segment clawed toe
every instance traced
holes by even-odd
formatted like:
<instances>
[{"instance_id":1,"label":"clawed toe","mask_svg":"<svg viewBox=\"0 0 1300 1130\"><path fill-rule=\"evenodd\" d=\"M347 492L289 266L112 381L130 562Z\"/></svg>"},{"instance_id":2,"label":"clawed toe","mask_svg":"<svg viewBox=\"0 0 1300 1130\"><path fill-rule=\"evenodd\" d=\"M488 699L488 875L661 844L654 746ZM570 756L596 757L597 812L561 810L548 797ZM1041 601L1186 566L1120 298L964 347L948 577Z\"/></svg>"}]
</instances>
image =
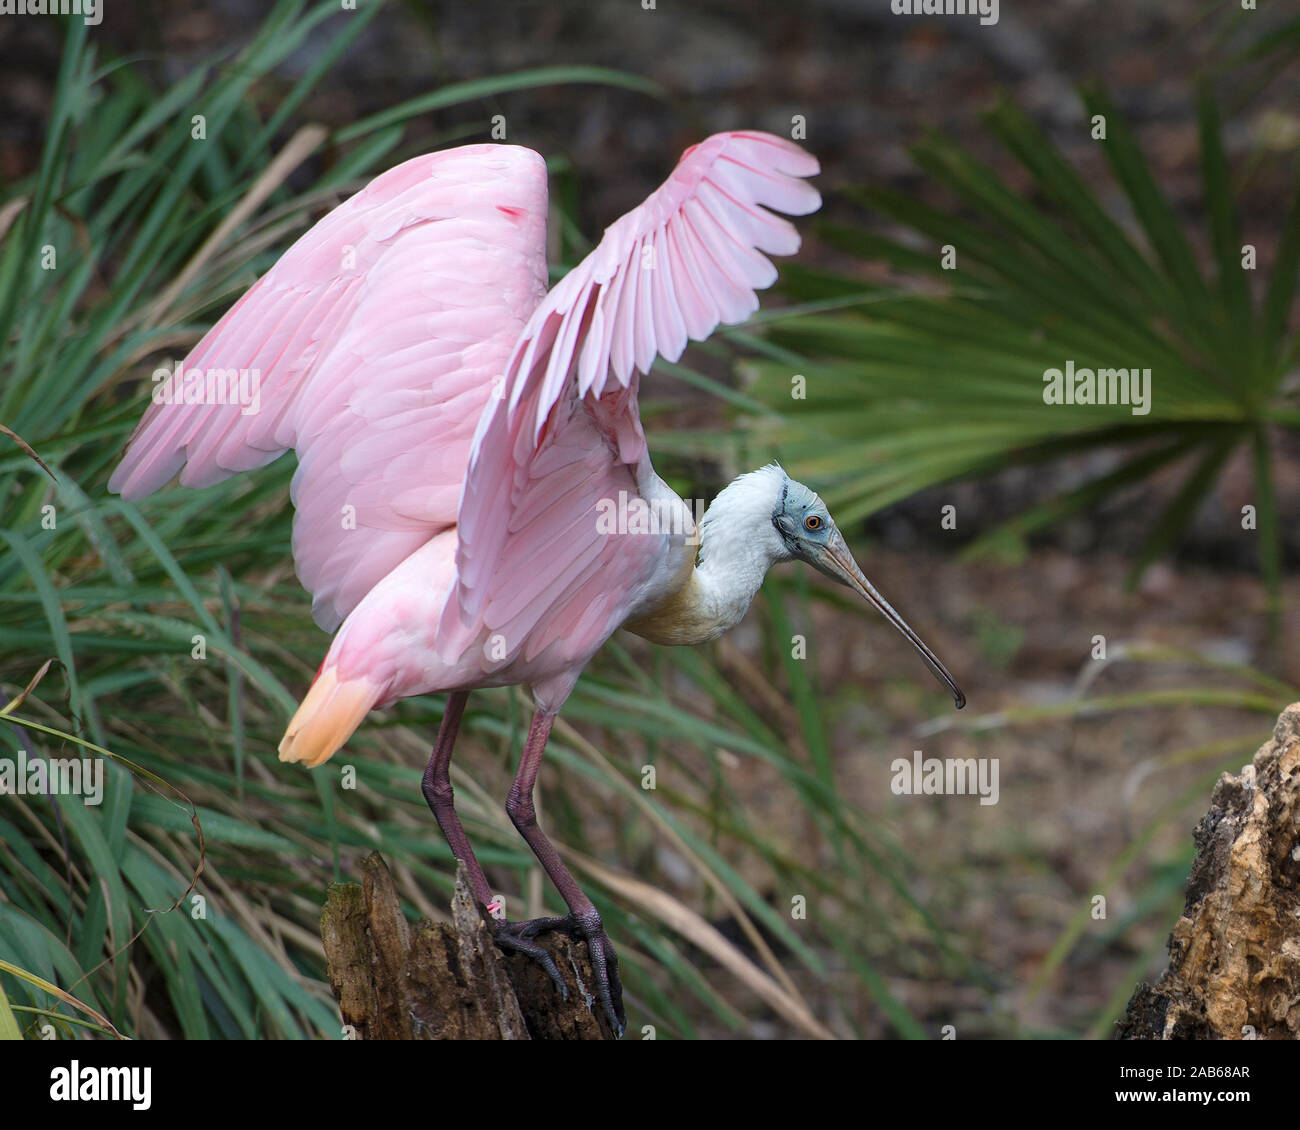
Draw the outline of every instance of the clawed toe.
<instances>
[{"instance_id":1,"label":"clawed toe","mask_svg":"<svg viewBox=\"0 0 1300 1130\"><path fill-rule=\"evenodd\" d=\"M597 918L597 925L594 931L583 934L588 945L599 996L609 1022L619 1038L623 1037L626 1026L626 1020L622 997L622 988L618 970L618 958Z\"/></svg>"},{"instance_id":2,"label":"clawed toe","mask_svg":"<svg viewBox=\"0 0 1300 1130\"><path fill-rule=\"evenodd\" d=\"M609 1022L619 1037L623 1036L626 1026L617 956L605 932L598 912L593 910L585 914L572 914L560 917L545 917L521 922L491 921L493 937L501 948L523 953L536 960L550 977L563 998L568 999L568 988L557 967L551 953L534 940L543 933L560 932L573 939L586 941L594 975L596 992Z\"/></svg>"},{"instance_id":3,"label":"clawed toe","mask_svg":"<svg viewBox=\"0 0 1300 1130\"><path fill-rule=\"evenodd\" d=\"M537 923L547 920L535 920L528 922L509 922L492 919L492 935L499 948L521 953L538 962L550 978L563 999L568 1000L568 988L550 952L534 940L537 932L528 930Z\"/></svg>"}]
</instances>

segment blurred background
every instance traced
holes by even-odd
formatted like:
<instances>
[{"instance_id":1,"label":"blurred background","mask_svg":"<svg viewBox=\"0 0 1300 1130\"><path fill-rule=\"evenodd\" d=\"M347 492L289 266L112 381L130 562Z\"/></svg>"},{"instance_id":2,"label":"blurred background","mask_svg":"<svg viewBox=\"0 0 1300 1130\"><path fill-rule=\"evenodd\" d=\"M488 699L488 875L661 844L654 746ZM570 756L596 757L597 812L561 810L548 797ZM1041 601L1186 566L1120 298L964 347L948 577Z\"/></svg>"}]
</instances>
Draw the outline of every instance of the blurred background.
<instances>
[{"instance_id":1,"label":"blurred background","mask_svg":"<svg viewBox=\"0 0 1300 1130\"><path fill-rule=\"evenodd\" d=\"M1296 611L1300 357L1293 300L1300 252L1300 19L1283 3L1003 4L998 18L893 15L888 0L417 4L104 0L102 22L21 15L0 25L0 597L0 756L112 754L102 806L71 797L0 796L0 1028L29 1035L337 1039L317 930L325 885L381 849L413 914L443 914L453 863L417 788L442 700L411 700L373 717L343 754L314 775L276 762L275 744L326 649L289 558L291 458L200 493L173 488L135 507L105 493L105 482L145 404L153 368L179 357L305 228L376 173L418 152L503 136L544 154L552 177L551 261L557 278L667 175L683 148L718 130L753 127L795 137L821 160L824 205L758 313L643 381L643 409L658 470L684 497L709 499L734 475L773 458L824 495L870 577L955 672L971 703L959 716L914 653L879 618L801 567L774 571L744 625L713 646L664 650L620 633L584 676L557 729L541 780L541 818L602 910L623 966L630 1027L666 1038L789 1038L825 1029L858 1038L1107 1038L1138 981L1159 976L1214 780L1248 761L1300 684ZM507 689L474 695L455 763L458 804L492 880L517 909L559 909L502 810L528 706ZM1152 407L1044 405L1042 373L1066 364L1151 368ZM892 760L927 756L998 759L1000 798L895 795Z\"/></svg>"}]
</instances>

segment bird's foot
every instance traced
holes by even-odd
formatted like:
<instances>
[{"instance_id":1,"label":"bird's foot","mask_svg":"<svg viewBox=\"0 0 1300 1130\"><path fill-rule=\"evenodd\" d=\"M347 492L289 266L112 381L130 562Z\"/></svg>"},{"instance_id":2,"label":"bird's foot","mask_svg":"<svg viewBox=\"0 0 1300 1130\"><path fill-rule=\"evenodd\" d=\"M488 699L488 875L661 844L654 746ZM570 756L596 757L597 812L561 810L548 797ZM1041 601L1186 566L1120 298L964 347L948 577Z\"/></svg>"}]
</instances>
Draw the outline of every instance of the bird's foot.
<instances>
[{"instance_id":1,"label":"bird's foot","mask_svg":"<svg viewBox=\"0 0 1300 1130\"><path fill-rule=\"evenodd\" d=\"M534 940L538 934L551 929L560 929L566 920L562 918L541 918L528 921L512 922L489 916L487 921L495 942L501 949L522 953L538 962L555 985L562 998L567 1000L568 994L567 984L561 975L550 952Z\"/></svg>"},{"instance_id":2,"label":"bird's foot","mask_svg":"<svg viewBox=\"0 0 1300 1130\"><path fill-rule=\"evenodd\" d=\"M555 963L553 956L535 940L540 934L560 932L575 940L584 939L587 943L598 995L610 1025L621 1039L626 1026L617 956L605 932L598 912L593 909L587 913L514 922L489 920L494 939L500 948L521 952L537 961L549 976L564 999L568 998L568 988Z\"/></svg>"}]
</instances>

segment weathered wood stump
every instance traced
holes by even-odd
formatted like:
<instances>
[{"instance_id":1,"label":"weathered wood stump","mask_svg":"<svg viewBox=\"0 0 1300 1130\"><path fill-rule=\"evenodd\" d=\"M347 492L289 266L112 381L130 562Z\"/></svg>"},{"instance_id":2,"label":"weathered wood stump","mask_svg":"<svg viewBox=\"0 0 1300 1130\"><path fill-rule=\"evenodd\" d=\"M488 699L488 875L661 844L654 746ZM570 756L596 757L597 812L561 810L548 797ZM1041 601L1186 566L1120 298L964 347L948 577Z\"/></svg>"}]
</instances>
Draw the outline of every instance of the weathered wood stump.
<instances>
[{"instance_id":1,"label":"weathered wood stump","mask_svg":"<svg viewBox=\"0 0 1300 1130\"><path fill-rule=\"evenodd\" d=\"M1169 940L1170 965L1155 986L1140 984L1118 1026L1117 1039L1300 1039L1300 705L1289 706L1279 718L1272 739L1260 749L1240 776L1224 774L1216 785L1209 810L1194 832L1197 855L1188 883L1186 906Z\"/></svg>"},{"instance_id":2,"label":"weathered wood stump","mask_svg":"<svg viewBox=\"0 0 1300 1130\"><path fill-rule=\"evenodd\" d=\"M570 990L565 1001L537 962L521 954L506 954L497 948L469 890L463 865L459 867L451 906L452 924L407 921L388 867L377 851L362 861L363 884L330 884L322 916L321 929L331 985L350 1037L360 1039L506 1039L598 1040L615 1038L589 988L594 982L585 943L555 933L538 939L551 953Z\"/></svg>"}]
</instances>

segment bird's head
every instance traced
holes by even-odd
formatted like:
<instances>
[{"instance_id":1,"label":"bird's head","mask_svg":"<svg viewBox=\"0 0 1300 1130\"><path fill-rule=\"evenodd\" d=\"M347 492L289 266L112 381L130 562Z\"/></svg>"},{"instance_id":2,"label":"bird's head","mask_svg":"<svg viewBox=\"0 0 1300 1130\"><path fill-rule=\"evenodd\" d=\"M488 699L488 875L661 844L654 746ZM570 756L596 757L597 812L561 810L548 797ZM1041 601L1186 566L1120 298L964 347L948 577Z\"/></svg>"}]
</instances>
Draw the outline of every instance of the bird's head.
<instances>
[{"instance_id":1,"label":"bird's head","mask_svg":"<svg viewBox=\"0 0 1300 1130\"><path fill-rule=\"evenodd\" d=\"M878 609L913 645L935 674L948 687L958 710L966 705L965 695L941 661L867 579L851 554L843 536L822 499L808 487L790 478L778 467L762 469L776 495L770 521L782 545L781 558L802 560L834 580L856 591Z\"/></svg>"}]
</instances>

